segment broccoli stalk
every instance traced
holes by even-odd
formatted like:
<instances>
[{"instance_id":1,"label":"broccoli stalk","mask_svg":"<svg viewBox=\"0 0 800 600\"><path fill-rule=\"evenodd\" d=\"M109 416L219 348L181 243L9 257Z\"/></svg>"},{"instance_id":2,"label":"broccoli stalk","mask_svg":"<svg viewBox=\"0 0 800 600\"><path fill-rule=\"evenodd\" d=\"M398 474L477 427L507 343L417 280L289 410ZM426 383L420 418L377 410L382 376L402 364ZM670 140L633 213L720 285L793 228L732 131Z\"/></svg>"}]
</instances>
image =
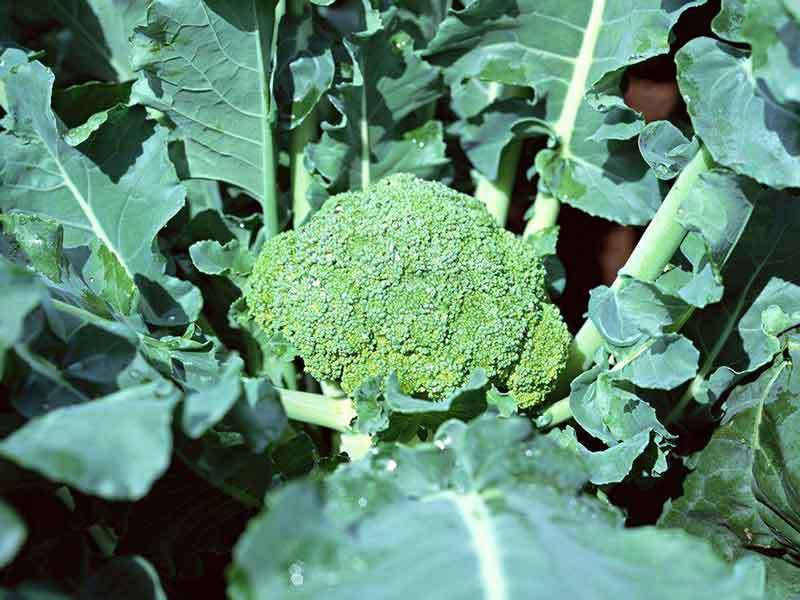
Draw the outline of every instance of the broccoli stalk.
<instances>
[{"instance_id":1,"label":"broccoli stalk","mask_svg":"<svg viewBox=\"0 0 800 600\"><path fill-rule=\"evenodd\" d=\"M663 271L688 232L677 219L678 211L700 175L716 166L703 146L682 171L649 224L633 252L621 270L625 274L644 281L654 281ZM568 394L571 381L590 366L597 350L602 346L603 340L601 334L591 320L587 319L571 342L567 365L559 378L556 391L559 395ZM552 405L542 414L541 423L553 426L571 418L568 396ZM622 279L618 276L611 288L618 288L622 283Z\"/></svg>"},{"instance_id":2,"label":"broccoli stalk","mask_svg":"<svg viewBox=\"0 0 800 600\"><path fill-rule=\"evenodd\" d=\"M336 398L323 395L278 388L279 397L286 413L290 419L304 422L325 427L342 432L347 430L351 422L355 417L355 410L349 398Z\"/></svg>"}]
</instances>

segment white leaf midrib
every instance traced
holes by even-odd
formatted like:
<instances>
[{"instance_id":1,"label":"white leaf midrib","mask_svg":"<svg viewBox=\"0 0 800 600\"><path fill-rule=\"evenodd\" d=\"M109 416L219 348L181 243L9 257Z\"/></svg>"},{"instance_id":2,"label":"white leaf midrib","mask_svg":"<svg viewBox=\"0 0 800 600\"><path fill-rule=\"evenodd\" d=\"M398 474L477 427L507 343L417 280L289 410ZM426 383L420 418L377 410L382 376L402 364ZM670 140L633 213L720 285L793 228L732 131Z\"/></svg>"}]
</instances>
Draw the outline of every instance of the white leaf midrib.
<instances>
[{"instance_id":1,"label":"white leaf midrib","mask_svg":"<svg viewBox=\"0 0 800 600\"><path fill-rule=\"evenodd\" d=\"M579 52L575 60L572 74L559 118L554 124L553 129L562 145L564 154L568 155L571 140L579 108L584 98L590 70L593 63L595 50L603 23L603 17L606 0L593 0L592 6Z\"/></svg>"},{"instance_id":2,"label":"white leaf midrib","mask_svg":"<svg viewBox=\"0 0 800 600\"><path fill-rule=\"evenodd\" d=\"M73 181L59 157L52 151L47 143L43 143L44 148L47 150L57 167L65 185L75 199L87 220L93 232L101 243L107 247L109 251L113 254L128 276L133 280L133 273L130 269L119 250L112 242L95 213L89 199L86 198ZM88 167L81 161L80 163L86 174L86 181L90 195L91 193L91 174Z\"/></svg>"},{"instance_id":3,"label":"white leaf midrib","mask_svg":"<svg viewBox=\"0 0 800 600\"><path fill-rule=\"evenodd\" d=\"M479 569L479 574L484 592L484 600L509 600L505 574L501 559L501 554L492 520L491 514L484 499L477 493L462 494L454 493L449 493L441 495L456 507L470 535L470 541L478 561Z\"/></svg>"}]
</instances>

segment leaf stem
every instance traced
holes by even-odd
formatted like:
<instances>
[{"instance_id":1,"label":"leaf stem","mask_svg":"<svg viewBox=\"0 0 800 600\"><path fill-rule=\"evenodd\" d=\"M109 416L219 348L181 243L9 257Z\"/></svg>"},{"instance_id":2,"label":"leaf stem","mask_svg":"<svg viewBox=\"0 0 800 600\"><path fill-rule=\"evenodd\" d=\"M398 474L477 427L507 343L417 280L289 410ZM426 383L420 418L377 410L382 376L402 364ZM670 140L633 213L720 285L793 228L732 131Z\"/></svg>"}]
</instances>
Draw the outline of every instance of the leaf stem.
<instances>
[{"instance_id":1,"label":"leaf stem","mask_svg":"<svg viewBox=\"0 0 800 600\"><path fill-rule=\"evenodd\" d=\"M306 116L304 120L292 131L290 138L290 149L292 193L292 205L293 225L295 229L304 222L311 211L311 206L308 200L308 193L311 186L312 177L310 172L305 168L304 155L306 146L317 139L319 121L318 108L314 107ZM299 18L303 16L305 4L305 0L290 0L288 8L290 14L294 17Z\"/></svg>"},{"instance_id":2,"label":"leaf stem","mask_svg":"<svg viewBox=\"0 0 800 600\"><path fill-rule=\"evenodd\" d=\"M262 155L263 189L262 208L264 222L261 237L268 238L277 235L280 229L278 209L279 203L279 195L277 183L274 129L277 119L277 108L272 98L272 67L277 29L281 17L284 11L283 0L279 2L263 2L259 0L251 0L258 25L260 49L258 56L258 67L261 86L262 110L265 117L262 121Z\"/></svg>"},{"instance_id":3,"label":"leaf stem","mask_svg":"<svg viewBox=\"0 0 800 600\"><path fill-rule=\"evenodd\" d=\"M497 177L494 181L475 171L472 176L476 186L474 194L475 198L482 201L501 227L505 225L508 213L521 150L521 141L514 139L509 142L502 152ZM522 97L529 92L524 88L510 87L492 81L487 87L487 105L491 105L495 101L503 98Z\"/></svg>"},{"instance_id":4,"label":"leaf stem","mask_svg":"<svg viewBox=\"0 0 800 600\"><path fill-rule=\"evenodd\" d=\"M347 430L351 421L355 418L356 414L350 398L330 398L323 395L278 388L279 396L287 416L291 419L325 427L341 432Z\"/></svg>"},{"instance_id":5,"label":"leaf stem","mask_svg":"<svg viewBox=\"0 0 800 600\"><path fill-rule=\"evenodd\" d=\"M527 223L522 237L528 237L539 231L547 229L556 225L560 209L560 202L552 196L542 191L539 191L533 205L533 214L531 218Z\"/></svg>"},{"instance_id":6,"label":"leaf stem","mask_svg":"<svg viewBox=\"0 0 800 600\"><path fill-rule=\"evenodd\" d=\"M700 150L684 169L667 195L611 287L617 290L622 283L622 274L634 277L644 281L654 281L663 271L688 232L678 220L679 208L690 193L699 176L714 167L713 160L702 145ZM567 365L559 380L556 391L560 395L568 394L568 386L572 380L591 365L594 354L602 346L603 340L601 334L591 320L587 319L572 341Z\"/></svg>"},{"instance_id":7,"label":"leaf stem","mask_svg":"<svg viewBox=\"0 0 800 600\"><path fill-rule=\"evenodd\" d=\"M476 184L475 197L483 202L498 224L504 226L506 222L514 183L522 145L519 140L512 140L503 150L499 167L498 176L495 180L491 180L484 176L476 173L474 177Z\"/></svg>"}]
</instances>

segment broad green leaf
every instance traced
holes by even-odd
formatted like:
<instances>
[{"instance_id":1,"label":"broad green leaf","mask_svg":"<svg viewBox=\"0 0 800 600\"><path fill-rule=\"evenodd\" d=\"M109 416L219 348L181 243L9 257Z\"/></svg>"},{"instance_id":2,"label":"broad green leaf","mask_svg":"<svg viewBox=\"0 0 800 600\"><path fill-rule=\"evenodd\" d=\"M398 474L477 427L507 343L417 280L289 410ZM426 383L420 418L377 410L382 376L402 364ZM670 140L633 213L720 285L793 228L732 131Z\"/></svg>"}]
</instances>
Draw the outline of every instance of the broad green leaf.
<instances>
[{"instance_id":1,"label":"broad green leaf","mask_svg":"<svg viewBox=\"0 0 800 600\"><path fill-rule=\"evenodd\" d=\"M709 38L698 38L689 43L677 53L678 83L695 130L715 160L722 165L774 188L800 187L800 104L796 101L781 104L754 73L757 58L741 48ZM781 74L782 81L791 81L791 74ZM800 69L794 67L795 73L800 73Z\"/></svg>"},{"instance_id":2,"label":"broad green leaf","mask_svg":"<svg viewBox=\"0 0 800 600\"><path fill-rule=\"evenodd\" d=\"M615 2L604 0L578 0L566 3L555 0L478 0L455 12L443 23L426 54L436 63L446 65L446 82L455 88L454 95L476 79L533 88L543 107L512 126L518 135L549 133L554 147L538 153L535 166L545 190L555 197L594 215L629 224L647 223L661 202L662 190L654 173L642 159L634 138L643 125L641 117L626 107L621 98L621 78L626 67L668 51L670 30L684 10L703 2L689 0L670 3L666 8L661 1Z\"/></svg>"},{"instance_id":3,"label":"broad green leaf","mask_svg":"<svg viewBox=\"0 0 800 600\"><path fill-rule=\"evenodd\" d=\"M237 240L232 240L224 245L212 240L205 240L193 244L190 248L190 255L195 266L203 273L214 275L225 275L236 281L243 281L250 273L255 262L255 255Z\"/></svg>"},{"instance_id":4,"label":"broad green leaf","mask_svg":"<svg viewBox=\"0 0 800 600\"><path fill-rule=\"evenodd\" d=\"M667 439L673 437L659 421L654 408L636 395L624 381L614 371L603 371L601 367L596 367L573 380L570 393L570 406L573 416L583 429L609 446L613 446L626 441L644 432L653 431Z\"/></svg>"},{"instance_id":5,"label":"broad green leaf","mask_svg":"<svg viewBox=\"0 0 800 600\"><path fill-rule=\"evenodd\" d=\"M725 39L730 41L749 45L751 52L750 60L752 76L764 82L779 102L800 101L800 49L797 44L797 40L800 35L800 12L795 0L723 0L721 10L712 23L713 30Z\"/></svg>"},{"instance_id":6,"label":"broad green leaf","mask_svg":"<svg viewBox=\"0 0 800 600\"><path fill-rule=\"evenodd\" d=\"M654 337L641 344L627 354L615 365L614 370L620 378L630 382L640 388L670 390L675 388L695 376L698 369L699 353L690 340L678 334L669 334L662 337Z\"/></svg>"},{"instance_id":7,"label":"broad green leaf","mask_svg":"<svg viewBox=\"0 0 800 600\"><path fill-rule=\"evenodd\" d=\"M133 89L133 99L166 113L177 127L177 134L184 142L190 177L224 181L244 189L266 207L275 201L273 128L276 123L277 113L271 86L273 31L275 24L275 3L256 0L243 0L231 3L217 0L157 0L149 4L146 26L138 28L134 40L134 65L141 75Z\"/></svg>"},{"instance_id":8,"label":"broad green leaf","mask_svg":"<svg viewBox=\"0 0 800 600\"><path fill-rule=\"evenodd\" d=\"M695 469L684 484L684 494L668 507L660 522L666 527L681 527L710 540L724 556L733 557L743 548L786 551L797 559L800 555L800 507L797 503L796 489L800 483L800 467L796 459L800 445L800 382L796 368L786 361L779 361L752 383L736 388L728 399L722 423L695 461ZM799 357L795 352L792 357L793 362Z\"/></svg>"},{"instance_id":9,"label":"broad green leaf","mask_svg":"<svg viewBox=\"0 0 800 600\"><path fill-rule=\"evenodd\" d=\"M490 404L500 404L507 413L517 406L513 398L503 398L497 393L490 398L492 389L485 372L481 369L477 369L471 374L470 381L443 400L434 402L430 400L410 397L402 392L396 374L392 373L386 380L384 385L375 379L370 379L352 394L358 417L353 427L358 432L371 435L379 434L382 440L408 440L419 434L420 429L433 431L446 420L455 418L467 421L484 412Z\"/></svg>"},{"instance_id":10,"label":"broad green leaf","mask_svg":"<svg viewBox=\"0 0 800 600\"><path fill-rule=\"evenodd\" d=\"M661 336L681 315L686 313L688 306L681 299L662 292L656 285L627 277L623 277L620 284L612 287L600 286L592 290L589 301L589 317L607 341L614 346L632 346L646 337Z\"/></svg>"},{"instance_id":11,"label":"broad green leaf","mask_svg":"<svg viewBox=\"0 0 800 600\"><path fill-rule=\"evenodd\" d=\"M59 36L59 52L51 52L50 60L56 63L66 60L70 69L84 76L88 74L99 79L126 81L134 78L131 62L129 39L135 26L144 16L146 0L41 0L34 3L17 2L12 4L15 18L25 22L31 20L40 20L44 17L57 21L66 29L65 35Z\"/></svg>"},{"instance_id":12,"label":"broad green leaf","mask_svg":"<svg viewBox=\"0 0 800 600\"><path fill-rule=\"evenodd\" d=\"M342 466L323 483L292 483L267 498L269 509L252 521L235 548L234 565L229 574L229 594L234 599L329 598L378 597L388 599L409 597L518 599L583 596L585 591L598 600L626 598L671 599L694 596L699 588L709 595L740 599L759 599L763 586L763 564L748 559L731 566L723 562L704 541L678 531L661 531L652 527L624 530L619 514L606 504L577 492L587 479L578 457L544 437L531 438L530 425L523 420L484 417L470 423L446 422L439 430L434 441L411 448L385 444L361 461Z\"/></svg>"},{"instance_id":13,"label":"broad green leaf","mask_svg":"<svg viewBox=\"0 0 800 600\"><path fill-rule=\"evenodd\" d=\"M91 402L59 409L33 419L0 442L0 456L55 481L66 483L83 492L111 500L138 500L146 494L155 480L166 470L170 460L172 441L171 428L172 412L178 398L177 390L170 384L153 383L127 389Z\"/></svg>"},{"instance_id":14,"label":"broad green leaf","mask_svg":"<svg viewBox=\"0 0 800 600\"><path fill-rule=\"evenodd\" d=\"M765 339L761 329L762 312L772 304L778 305L787 313L794 313L792 295L785 295L800 284L794 264L796 253L795 241L800 233L800 213L796 198L790 194L769 190L753 189L747 194L754 208L744 232L733 238L736 243L724 267L725 293L720 303L710 305L693 316L683 328L701 352L700 370L688 393L697 401L704 403L714 402L741 376L768 363L775 349L774 344L762 345ZM776 287L765 290L774 277L786 284L774 283ZM770 300L771 290L779 292L782 299ZM761 295L760 309L751 307ZM742 319L750 311L747 320Z\"/></svg>"},{"instance_id":15,"label":"broad green leaf","mask_svg":"<svg viewBox=\"0 0 800 600\"><path fill-rule=\"evenodd\" d=\"M72 148L63 137L60 122L50 107L53 74L37 62L28 63L21 51L9 49L2 56L8 67L0 76L5 84L10 109L4 125L10 130L0 136L0 184L5 192L0 199L0 209L14 209L51 219L63 226L65 249L102 244L119 276L135 282L142 292L148 319L159 324L174 325L194 321L201 305L199 291L189 284L165 276L165 260L156 250L156 235L184 204L185 191L178 181L167 154L167 131L147 119L145 111L139 108L115 110L106 124L79 148ZM111 264L105 260L105 273Z\"/></svg>"},{"instance_id":16,"label":"broad green leaf","mask_svg":"<svg viewBox=\"0 0 800 600\"><path fill-rule=\"evenodd\" d=\"M622 481L631 471L635 460L644 452L650 442L650 432L642 431L625 441L610 447L605 450L593 452L589 450L578 441L575 431L572 427L568 426L563 429L555 429L549 433L548 437L555 440L561 446L569 449L577 454L585 464L590 476L590 481L596 485L603 485Z\"/></svg>"},{"instance_id":17,"label":"broad green leaf","mask_svg":"<svg viewBox=\"0 0 800 600\"><path fill-rule=\"evenodd\" d=\"M394 9L381 16L382 22L373 29L356 34L343 42L352 63L352 79L337 85L329 97L339 116L338 122L323 124L323 135L320 142L309 147L306 154L308 162L323 178L326 185L334 191L341 191L364 188L371 182L393 173L412 173L424 178L437 178L449 161L444 157L444 144L441 124L424 117L425 110L443 93L439 71L422 60L408 44L396 46L395 40L401 24Z\"/></svg>"},{"instance_id":18,"label":"broad green leaf","mask_svg":"<svg viewBox=\"0 0 800 600\"><path fill-rule=\"evenodd\" d=\"M27 531L24 523L14 510L6 503L0 500L0 569L4 568L11 563L19 550L25 542L27 535Z\"/></svg>"}]
</instances>

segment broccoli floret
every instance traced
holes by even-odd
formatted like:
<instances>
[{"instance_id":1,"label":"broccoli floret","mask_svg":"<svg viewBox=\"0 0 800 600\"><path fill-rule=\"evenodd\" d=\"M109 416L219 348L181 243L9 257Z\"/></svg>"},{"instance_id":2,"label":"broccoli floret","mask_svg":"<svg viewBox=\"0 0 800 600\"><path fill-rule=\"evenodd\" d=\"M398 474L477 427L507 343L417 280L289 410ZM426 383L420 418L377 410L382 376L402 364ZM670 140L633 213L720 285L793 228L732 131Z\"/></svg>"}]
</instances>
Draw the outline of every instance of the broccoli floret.
<instances>
[{"instance_id":1,"label":"broccoli floret","mask_svg":"<svg viewBox=\"0 0 800 600\"><path fill-rule=\"evenodd\" d=\"M539 403L550 390L565 363L570 337L557 309L547 299L544 268L530 245L498 226L481 202L443 186L408 175L393 175L361 191L332 196L306 225L268 240L258 259L245 296L250 317L268 334L280 334L294 345L309 372L319 379L338 382L349 393L369 377L395 372L403 392L438 400L466 383L473 368L483 368L494 382L509 389L523 407Z\"/></svg>"}]
</instances>

